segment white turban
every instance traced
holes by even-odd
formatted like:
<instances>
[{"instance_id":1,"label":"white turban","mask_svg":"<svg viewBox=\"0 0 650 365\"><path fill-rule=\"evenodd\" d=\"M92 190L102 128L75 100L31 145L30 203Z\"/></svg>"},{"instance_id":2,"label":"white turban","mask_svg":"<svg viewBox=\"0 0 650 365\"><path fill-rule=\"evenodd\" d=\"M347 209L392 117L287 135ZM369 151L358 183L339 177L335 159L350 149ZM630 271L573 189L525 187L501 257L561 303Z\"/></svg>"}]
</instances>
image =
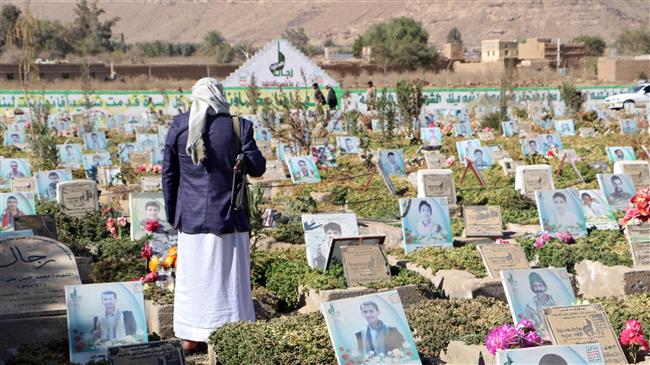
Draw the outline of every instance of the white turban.
<instances>
[{"instance_id":1,"label":"white turban","mask_svg":"<svg viewBox=\"0 0 650 365\"><path fill-rule=\"evenodd\" d=\"M208 110L211 107L217 114L222 113L230 113L230 107L224 95L223 86L220 82L213 78L206 77L198 80L192 88L192 93L191 97L192 101L189 118L188 138L187 139L186 152L191 158L195 165L199 164L206 158L204 141L202 137L205 127Z\"/></svg>"}]
</instances>

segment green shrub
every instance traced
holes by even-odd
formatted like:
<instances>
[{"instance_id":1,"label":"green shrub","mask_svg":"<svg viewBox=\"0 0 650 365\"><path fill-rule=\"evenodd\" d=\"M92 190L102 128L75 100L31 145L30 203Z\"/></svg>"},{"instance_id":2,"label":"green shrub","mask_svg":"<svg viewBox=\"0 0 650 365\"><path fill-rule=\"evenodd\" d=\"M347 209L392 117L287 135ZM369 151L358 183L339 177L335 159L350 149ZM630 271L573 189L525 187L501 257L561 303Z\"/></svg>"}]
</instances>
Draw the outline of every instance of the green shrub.
<instances>
[{"instance_id":1,"label":"green shrub","mask_svg":"<svg viewBox=\"0 0 650 365\"><path fill-rule=\"evenodd\" d=\"M97 258L92 268L92 277L94 282L105 282L128 281L138 278L145 274L146 261L140 257L140 251L144 244L144 239L133 241L127 238L119 240L108 238L97 243Z\"/></svg>"},{"instance_id":2,"label":"green shrub","mask_svg":"<svg viewBox=\"0 0 650 365\"><path fill-rule=\"evenodd\" d=\"M502 121L500 117L500 113L498 112L489 112L491 113L486 113L483 117L481 121L481 127L484 128L491 128L496 131L500 131L501 127L501 123Z\"/></svg>"},{"instance_id":3,"label":"green shrub","mask_svg":"<svg viewBox=\"0 0 650 365\"><path fill-rule=\"evenodd\" d=\"M281 242L285 242L295 244L304 244L304 233L302 223L299 217L292 217L290 218L280 219L278 223L274 228L269 230L269 235L277 240Z\"/></svg>"},{"instance_id":4,"label":"green shrub","mask_svg":"<svg viewBox=\"0 0 650 365\"><path fill-rule=\"evenodd\" d=\"M624 236L620 231L614 230L596 230L584 237L577 237L575 244L565 244L555 239L540 249L534 247L535 236L530 235L517 239L530 261L534 261L537 256L541 267L566 267L568 271L574 272L575 264L583 260L588 260L597 261L609 266L619 265L632 266L632 260L627 243Z\"/></svg>"},{"instance_id":5,"label":"green shrub","mask_svg":"<svg viewBox=\"0 0 650 365\"><path fill-rule=\"evenodd\" d=\"M601 303L608 314L612 326L617 334L623 329L624 325L627 320L635 319L639 321L646 332L650 330L650 311L647 309L650 308L650 294L646 293L644 294L632 295L616 298L601 298L590 301L592 303Z\"/></svg>"},{"instance_id":6,"label":"green shrub","mask_svg":"<svg viewBox=\"0 0 650 365\"><path fill-rule=\"evenodd\" d=\"M564 103L566 110L569 114L574 114L580 112L581 106L583 102L582 96L578 90L571 82L564 81L560 88L560 95L561 99Z\"/></svg>"},{"instance_id":7,"label":"green shrub","mask_svg":"<svg viewBox=\"0 0 650 365\"><path fill-rule=\"evenodd\" d=\"M434 274L440 270L456 269L469 272L478 277L484 277L486 273L482 260L475 246L471 245L451 248L444 248L424 247L408 254L398 254L399 257L407 259L420 266L430 269Z\"/></svg>"}]
</instances>

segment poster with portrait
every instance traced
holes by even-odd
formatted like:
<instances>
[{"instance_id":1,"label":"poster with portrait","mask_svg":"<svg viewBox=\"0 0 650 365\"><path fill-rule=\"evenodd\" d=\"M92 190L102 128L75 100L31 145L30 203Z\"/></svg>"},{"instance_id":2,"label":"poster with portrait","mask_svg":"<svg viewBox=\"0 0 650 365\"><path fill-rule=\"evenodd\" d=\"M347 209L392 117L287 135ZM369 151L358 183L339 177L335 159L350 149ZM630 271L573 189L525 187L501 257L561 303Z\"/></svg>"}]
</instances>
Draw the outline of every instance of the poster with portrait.
<instances>
[{"instance_id":1,"label":"poster with portrait","mask_svg":"<svg viewBox=\"0 0 650 365\"><path fill-rule=\"evenodd\" d=\"M108 347L148 342L146 317L144 308L143 285L140 281L77 285L66 285L65 290L70 362L84 364L92 360L107 360Z\"/></svg>"},{"instance_id":2,"label":"poster with portrait","mask_svg":"<svg viewBox=\"0 0 650 365\"><path fill-rule=\"evenodd\" d=\"M423 144L431 146L441 146L443 139L442 134L440 128L436 127L432 127L428 128L420 128L421 137Z\"/></svg>"},{"instance_id":3,"label":"poster with portrait","mask_svg":"<svg viewBox=\"0 0 650 365\"><path fill-rule=\"evenodd\" d=\"M606 147L606 151L609 161L613 162L622 161L634 161L637 159L634 151L632 147L628 146L616 146L614 147Z\"/></svg>"},{"instance_id":4,"label":"poster with portrait","mask_svg":"<svg viewBox=\"0 0 650 365\"><path fill-rule=\"evenodd\" d=\"M585 216L586 224L587 228L593 227L598 230L619 229L619 227L614 213L602 191L598 190L580 190L579 192L583 211Z\"/></svg>"},{"instance_id":5,"label":"poster with portrait","mask_svg":"<svg viewBox=\"0 0 650 365\"><path fill-rule=\"evenodd\" d=\"M337 136L336 139L338 150L341 154L357 154L359 151L359 138L354 136Z\"/></svg>"},{"instance_id":6,"label":"poster with portrait","mask_svg":"<svg viewBox=\"0 0 650 365\"><path fill-rule=\"evenodd\" d=\"M475 147L481 147L481 143L479 139L471 139L469 140L457 141L456 143L456 147L459 159L460 162L464 163L465 161L465 154L467 150L467 149Z\"/></svg>"},{"instance_id":7,"label":"poster with portrait","mask_svg":"<svg viewBox=\"0 0 650 365\"><path fill-rule=\"evenodd\" d=\"M172 228L167 221L166 212L164 208L164 200L162 192L144 192L140 193L129 193L129 206L131 226L131 239L136 240L144 237L147 233L147 227L153 225L159 227L152 233L163 235L170 235L174 233Z\"/></svg>"},{"instance_id":8,"label":"poster with portrait","mask_svg":"<svg viewBox=\"0 0 650 365\"><path fill-rule=\"evenodd\" d=\"M620 125L621 133L624 134L638 134L640 131L637 124L637 121L633 119L620 119Z\"/></svg>"},{"instance_id":9,"label":"poster with portrait","mask_svg":"<svg viewBox=\"0 0 650 365\"><path fill-rule=\"evenodd\" d=\"M26 137L24 129L18 129L14 130L5 130L4 137L4 146L14 146L19 148L23 148L26 143Z\"/></svg>"},{"instance_id":10,"label":"poster with portrait","mask_svg":"<svg viewBox=\"0 0 650 365\"><path fill-rule=\"evenodd\" d=\"M149 133L136 133L136 142L140 147L141 151L148 151L159 145L158 136L157 134Z\"/></svg>"},{"instance_id":11,"label":"poster with portrait","mask_svg":"<svg viewBox=\"0 0 650 365\"><path fill-rule=\"evenodd\" d=\"M257 127L259 128L255 128L255 140L259 142L270 142L272 138L272 134L270 130L267 128L261 127Z\"/></svg>"},{"instance_id":12,"label":"poster with portrait","mask_svg":"<svg viewBox=\"0 0 650 365\"><path fill-rule=\"evenodd\" d=\"M28 159L24 158L0 158L0 172L2 179L2 183L0 186L0 188L4 189L8 189L10 186L10 181L16 178L24 177L28 177L32 176L32 171Z\"/></svg>"},{"instance_id":13,"label":"poster with portrait","mask_svg":"<svg viewBox=\"0 0 650 365\"><path fill-rule=\"evenodd\" d=\"M337 213L335 214L303 214L301 217L305 238L308 265L312 268L321 270L325 269L330 250L331 239L337 237L358 236L357 219L355 214L347 213Z\"/></svg>"},{"instance_id":14,"label":"poster with portrait","mask_svg":"<svg viewBox=\"0 0 650 365\"><path fill-rule=\"evenodd\" d=\"M402 219L402 226L404 241L405 253L409 253L420 247L452 247L453 242L451 224L448 205L446 198L404 198L400 199L400 212Z\"/></svg>"},{"instance_id":15,"label":"poster with portrait","mask_svg":"<svg viewBox=\"0 0 650 365\"><path fill-rule=\"evenodd\" d=\"M381 163L382 167L389 176L406 176L406 170L404 157L402 149L388 149L384 150L378 150L378 159Z\"/></svg>"},{"instance_id":16,"label":"poster with portrait","mask_svg":"<svg viewBox=\"0 0 650 365\"><path fill-rule=\"evenodd\" d=\"M143 152L141 145L137 143L122 143L118 145L118 154L121 162L126 163L131 163L131 157L134 152Z\"/></svg>"},{"instance_id":17,"label":"poster with portrait","mask_svg":"<svg viewBox=\"0 0 650 365\"><path fill-rule=\"evenodd\" d=\"M554 121L555 131L561 136L574 136L575 134L575 130L574 121L571 119L561 119L563 120L558 120Z\"/></svg>"},{"instance_id":18,"label":"poster with portrait","mask_svg":"<svg viewBox=\"0 0 650 365\"><path fill-rule=\"evenodd\" d=\"M384 128L384 124L382 120L380 119L372 119L371 122L371 127L372 131L377 132L382 132Z\"/></svg>"},{"instance_id":19,"label":"poster with portrait","mask_svg":"<svg viewBox=\"0 0 650 365\"><path fill-rule=\"evenodd\" d=\"M473 161L474 166L481 170L485 170L490 168L493 164L491 151L486 147L469 147L466 152L466 160L469 159Z\"/></svg>"},{"instance_id":20,"label":"poster with portrait","mask_svg":"<svg viewBox=\"0 0 650 365\"><path fill-rule=\"evenodd\" d=\"M578 190L574 189L560 189L556 190L535 191L535 199L541 226L543 231L550 233L555 233L568 232L575 236L582 236L587 234L586 222L579 196Z\"/></svg>"},{"instance_id":21,"label":"poster with portrait","mask_svg":"<svg viewBox=\"0 0 650 365\"><path fill-rule=\"evenodd\" d=\"M563 151L563 144L560 135L556 134L544 134L539 136L538 137L538 145L542 147L542 152L545 154L551 151Z\"/></svg>"},{"instance_id":22,"label":"poster with portrait","mask_svg":"<svg viewBox=\"0 0 650 365\"><path fill-rule=\"evenodd\" d=\"M288 167L293 183L299 184L304 183L319 183L321 180L320 174L316 165L311 156L297 156L293 157L287 157L286 159Z\"/></svg>"},{"instance_id":23,"label":"poster with portrait","mask_svg":"<svg viewBox=\"0 0 650 365\"><path fill-rule=\"evenodd\" d=\"M310 151L312 157L317 163L317 165L327 167L336 167L336 149L334 146L327 144L320 144L318 145L311 146Z\"/></svg>"},{"instance_id":24,"label":"poster with portrait","mask_svg":"<svg viewBox=\"0 0 650 365\"><path fill-rule=\"evenodd\" d=\"M552 346L543 346L519 349L498 350L496 356L496 364L519 365L528 365L532 364L551 365L569 364L574 365L606 365L605 360L605 356L601 345L597 343L590 343L588 344Z\"/></svg>"},{"instance_id":25,"label":"poster with portrait","mask_svg":"<svg viewBox=\"0 0 650 365\"><path fill-rule=\"evenodd\" d=\"M164 154L164 146L155 146L152 151L151 156L151 163L154 165L161 165L163 164Z\"/></svg>"},{"instance_id":26,"label":"poster with portrait","mask_svg":"<svg viewBox=\"0 0 650 365\"><path fill-rule=\"evenodd\" d=\"M526 319L533 322L538 333L542 339L551 340L544 320L543 309L547 307L568 305L572 305L576 299L567 270L563 268L542 268L536 269L502 270L500 275L512 316L515 324Z\"/></svg>"},{"instance_id":27,"label":"poster with portrait","mask_svg":"<svg viewBox=\"0 0 650 365\"><path fill-rule=\"evenodd\" d=\"M98 152L90 154L84 154L83 157L84 166L83 166L85 170L93 170L103 166L111 166L112 164L111 157L109 152Z\"/></svg>"},{"instance_id":28,"label":"poster with portrait","mask_svg":"<svg viewBox=\"0 0 650 365\"><path fill-rule=\"evenodd\" d=\"M95 151L100 150L106 150L108 146L107 140L104 132L92 132L88 133L84 133L83 137L86 149Z\"/></svg>"},{"instance_id":29,"label":"poster with portrait","mask_svg":"<svg viewBox=\"0 0 650 365\"><path fill-rule=\"evenodd\" d=\"M470 137L473 135L471 125L470 123L454 123L453 126L454 136L459 137Z\"/></svg>"},{"instance_id":30,"label":"poster with portrait","mask_svg":"<svg viewBox=\"0 0 650 365\"><path fill-rule=\"evenodd\" d=\"M630 175L624 174L597 174L597 179L600 189L604 194L609 204L614 211L624 211L630 206L629 199L636 194L636 189Z\"/></svg>"},{"instance_id":31,"label":"poster with portrait","mask_svg":"<svg viewBox=\"0 0 650 365\"><path fill-rule=\"evenodd\" d=\"M295 155L298 150L298 146L292 144L278 143L276 147L276 158L284 163L287 157L291 157Z\"/></svg>"},{"instance_id":32,"label":"poster with portrait","mask_svg":"<svg viewBox=\"0 0 650 365\"><path fill-rule=\"evenodd\" d=\"M37 189L39 199L44 200L52 200L56 199L57 191L57 183L62 182L72 181L72 172L68 169L57 170L41 171L36 173Z\"/></svg>"},{"instance_id":33,"label":"poster with portrait","mask_svg":"<svg viewBox=\"0 0 650 365\"><path fill-rule=\"evenodd\" d=\"M58 144L57 147L60 165L68 168L77 169L81 167L83 163L82 150L82 144Z\"/></svg>"},{"instance_id":34,"label":"poster with portrait","mask_svg":"<svg viewBox=\"0 0 650 365\"><path fill-rule=\"evenodd\" d=\"M332 344L336 353L337 363L341 365L346 365L352 362L360 364L421 364L414 338L410 330L399 295L396 290L383 292L321 303L321 311L325 319ZM373 342L373 333L376 338Z\"/></svg>"},{"instance_id":35,"label":"poster with portrait","mask_svg":"<svg viewBox=\"0 0 650 365\"><path fill-rule=\"evenodd\" d=\"M540 146L539 139L537 136L529 137L520 140L520 145L522 152L522 154L528 157L535 155L543 155L544 153L543 148L544 147Z\"/></svg>"},{"instance_id":36,"label":"poster with portrait","mask_svg":"<svg viewBox=\"0 0 650 365\"><path fill-rule=\"evenodd\" d=\"M15 192L13 193L0 193L0 222L1 220L3 230L13 230L15 221L15 217L32 215L36 214L35 199L34 193L27 193L29 192L21 193Z\"/></svg>"},{"instance_id":37,"label":"poster with portrait","mask_svg":"<svg viewBox=\"0 0 650 365\"><path fill-rule=\"evenodd\" d=\"M502 130L504 138L505 137L511 137L515 136L520 133L519 132L519 127L517 122L515 121L509 120L511 121L506 121L501 123Z\"/></svg>"},{"instance_id":38,"label":"poster with portrait","mask_svg":"<svg viewBox=\"0 0 650 365\"><path fill-rule=\"evenodd\" d=\"M546 130L550 129L554 126L553 119L548 115L546 114L541 116L537 116L533 118L534 123L540 127L542 129Z\"/></svg>"}]
</instances>

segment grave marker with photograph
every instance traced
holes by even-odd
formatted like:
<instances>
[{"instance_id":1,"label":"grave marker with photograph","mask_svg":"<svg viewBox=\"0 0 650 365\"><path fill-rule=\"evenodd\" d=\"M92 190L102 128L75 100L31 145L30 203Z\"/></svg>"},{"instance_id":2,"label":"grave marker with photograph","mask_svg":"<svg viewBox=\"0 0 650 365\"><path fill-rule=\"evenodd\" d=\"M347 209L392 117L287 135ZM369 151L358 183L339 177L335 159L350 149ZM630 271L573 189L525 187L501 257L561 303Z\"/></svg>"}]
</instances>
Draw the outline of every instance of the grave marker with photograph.
<instances>
[{"instance_id":1,"label":"grave marker with photograph","mask_svg":"<svg viewBox=\"0 0 650 365\"><path fill-rule=\"evenodd\" d=\"M318 169L311 156L297 156L287 158L287 162L290 174L293 182L297 184L304 183L317 183L321 181L321 178Z\"/></svg>"},{"instance_id":2,"label":"grave marker with photograph","mask_svg":"<svg viewBox=\"0 0 650 365\"><path fill-rule=\"evenodd\" d=\"M515 190L516 190L534 200L534 194L536 191L555 190L551 166L547 165L525 165L516 167L515 182Z\"/></svg>"},{"instance_id":3,"label":"grave marker with photograph","mask_svg":"<svg viewBox=\"0 0 650 365\"><path fill-rule=\"evenodd\" d=\"M336 139L339 152L343 154L355 154L359 152L359 138L352 136L337 136Z\"/></svg>"},{"instance_id":4,"label":"grave marker with photograph","mask_svg":"<svg viewBox=\"0 0 650 365\"><path fill-rule=\"evenodd\" d=\"M327 261L330 251L330 245L333 237L345 237L358 235L357 219L355 214L345 213L338 213L334 214L303 214L301 217L304 231L307 254L308 265L312 268L323 270L326 268Z\"/></svg>"},{"instance_id":5,"label":"grave marker with photograph","mask_svg":"<svg viewBox=\"0 0 650 365\"><path fill-rule=\"evenodd\" d=\"M633 261L636 266L650 266L650 222L645 222L639 225L627 224L625 230L625 235L630 247L632 253Z\"/></svg>"},{"instance_id":6,"label":"grave marker with photograph","mask_svg":"<svg viewBox=\"0 0 650 365\"><path fill-rule=\"evenodd\" d=\"M57 145L59 160L61 166L74 169L77 169L81 167L83 163L82 150L81 144L61 144Z\"/></svg>"},{"instance_id":7,"label":"grave marker with photograph","mask_svg":"<svg viewBox=\"0 0 650 365\"><path fill-rule=\"evenodd\" d=\"M329 253L326 264L326 269L329 269L333 262L337 262L342 263L341 254L341 247L346 246L371 245L383 245L385 240L386 235L358 235L360 236L337 237L332 237L329 246Z\"/></svg>"},{"instance_id":8,"label":"grave marker with photograph","mask_svg":"<svg viewBox=\"0 0 650 365\"><path fill-rule=\"evenodd\" d=\"M633 161L637 160L635 153L633 148L629 146L617 146L615 147L606 147L606 151L609 161L613 162L622 161Z\"/></svg>"},{"instance_id":9,"label":"grave marker with photograph","mask_svg":"<svg viewBox=\"0 0 650 365\"><path fill-rule=\"evenodd\" d=\"M0 193L0 221L2 224L3 230L10 230L14 228L16 218L35 214L36 212L34 193L24 192L26 193L15 192L17 193Z\"/></svg>"},{"instance_id":10,"label":"grave marker with photograph","mask_svg":"<svg viewBox=\"0 0 650 365\"><path fill-rule=\"evenodd\" d=\"M386 173L390 176L406 176L406 172L405 163L403 155L403 151L400 149L395 149L391 150L378 150L378 159L381 163Z\"/></svg>"},{"instance_id":11,"label":"grave marker with photograph","mask_svg":"<svg viewBox=\"0 0 650 365\"><path fill-rule=\"evenodd\" d=\"M40 171L36 173L37 189L39 198L42 200L52 200L56 199L57 191L57 185L61 182L68 182L72 180L72 172L68 169L63 170L58 170Z\"/></svg>"},{"instance_id":12,"label":"grave marker with photograph","mask_svg":"<svg viewBox=\"0 0 650 365\"><path fill-rule=\"evenodd\" d=\"M611 208L616 211L624 211L630 206L629 199L636 194L636 189L633 183L630 175L624 174L596 174L600 189L604 194Z\"/></svg>"},{"instance_id":13,"label":"grave marker with photograph","mask_svg":"<svg viewBox=\"0 0 650 365\"><path fill-rule=\"evenodd\" d=\"M535 191L535 198L541 227L544 232L555 233L569 232L572 236L583 236L587 234L586 222L578 190L574 189L561 189L557 190Z\"/></svg>"},{"instance_id":14,"label":"grave marker with photograph","mask_svg":"<svg viewBox=\"0 0 650 365\"><path fill-rule=\"evenodd\" d=\"M580 190L579 192L582 205L582 209L584 213L587 227L594 227L599 230L615 229L619 229L614 213L602 191L598 190Z\"/></svg>"},{"instance_id":15,"label":"grave marker with photograph","mask_svg":"<svg viewBox=\"0 0 650 365\"><path fill-rule=\"evenodd\" d=\"M590 343L590 344L551 346L546 345L537 347L518 349L501 350L497 351L496 358L497 364L512 365L529 365L533 364L552 365L568 364L575 365L605 365L605 356L601 345L597 343Z\"/></svg>"},{"instance_id":16,"label":"grave marker with photograph","mask_svg":"<svg viewBox=\"0 0 650 365\"><path fill-rule=\"evenodd\" d=\"M402 198L400 201L400 212L402 219L402 226L404 241L405 252L408 253L420 247L451 247L453 242L450 218L448 204L446 198Z\"/></svg>"}]
</instances>

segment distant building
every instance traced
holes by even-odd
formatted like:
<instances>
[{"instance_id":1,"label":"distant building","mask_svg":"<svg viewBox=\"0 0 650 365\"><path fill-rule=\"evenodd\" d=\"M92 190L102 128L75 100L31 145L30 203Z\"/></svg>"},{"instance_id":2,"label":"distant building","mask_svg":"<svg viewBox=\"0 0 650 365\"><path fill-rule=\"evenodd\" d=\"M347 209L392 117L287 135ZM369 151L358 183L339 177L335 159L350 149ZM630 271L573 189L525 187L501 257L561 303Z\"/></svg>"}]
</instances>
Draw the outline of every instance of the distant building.
<instances>
[{"instance_id":1,"label":"distant building","mask_svg":"<svg viewBox=\"0 0 650 365\"><path fill-rule=\"evenodd\" d=\"M547 38L529 38L518 45L518 58L522 61L522 65L527 66L535 65L557 67L558 61L558 49L557 42ZM573 69L580 68L583 66L585 55L585 46L581 44L560 44L559 50L560 52L559 63L559 67Z\"/></svg>"},{"instance_id":2,"label":"distant building","mask_svg":"<svg viewBox=\"0 0 650 365\"><path fill-rule=\"evenodd\" d=\"M481 63L500 62L506 59L517 59L518 55L518 46L516 41L508 41L497 39L485 40L481 41Z\"/></svg>"},{"instance_id":3,"label":"distant building","mask_svg":"<svg viewBox=\"0 0 650 365\"><path fill-rule=\"evenodd\" d=\"M465 57L463 51L463 43L445 43L442 48L442 55L446 58L450 60L456 60L463 61Z\"/></svg>"},{"instance_id":4,"label":"distant building","mask_svg":"<svg viewBox=\"0 0 650 365\"><path fill-rule=\"evenodd\" d=\"M600 81L609 82L632 82L644 78L650 77L650 55L643 55L645 56L629 57L619 57L615 58L605 57L599 57L597 65L597 76Z\"/></svg>"}]
</instances>

